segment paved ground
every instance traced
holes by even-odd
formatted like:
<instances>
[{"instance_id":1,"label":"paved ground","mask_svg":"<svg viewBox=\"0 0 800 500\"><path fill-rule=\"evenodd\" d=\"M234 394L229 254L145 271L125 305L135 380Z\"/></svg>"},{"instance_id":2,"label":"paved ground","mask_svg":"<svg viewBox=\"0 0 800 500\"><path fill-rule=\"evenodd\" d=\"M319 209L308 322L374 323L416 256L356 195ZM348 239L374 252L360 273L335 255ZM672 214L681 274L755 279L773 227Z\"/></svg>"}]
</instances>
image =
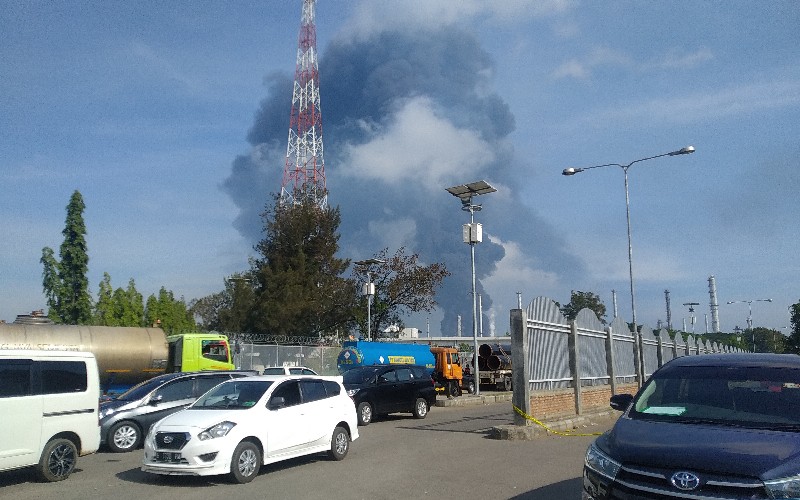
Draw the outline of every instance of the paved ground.
<instances>
[{"instance_id":1,"label":"paved ground","mask_svg":"<svg viewBox=\"0 0 800 500\"><path fill-rule=\"evenodd\" d=\"M418 420L408 415L394 415L361 428L361 438L353 443L349 454L342 462L335 462L322 455L291 460L264 467L254 482L244 485L232 485L223 477L163 477L140 472L141 450L126 454L115 454L105 451L80 459L78 470L63 483L37 483L28 470L0 473L0 498L19 500L92 500L96 499L133 500L164 498L171 500L225 499L236 500L263 498L346 500L358 499L389 500L397 499L556 500L580 498L581 474L584 453L593 436L565 437L545 434L530 440L500 440L491 438L493 428L513 424L513 410L509 401L497 402L496 398L489 404L464 398L461 405L434 407L426 419ZM576 425L581 433L601 432L611 427L615 414L585 417Z\"/></svg>"}]
</instances>

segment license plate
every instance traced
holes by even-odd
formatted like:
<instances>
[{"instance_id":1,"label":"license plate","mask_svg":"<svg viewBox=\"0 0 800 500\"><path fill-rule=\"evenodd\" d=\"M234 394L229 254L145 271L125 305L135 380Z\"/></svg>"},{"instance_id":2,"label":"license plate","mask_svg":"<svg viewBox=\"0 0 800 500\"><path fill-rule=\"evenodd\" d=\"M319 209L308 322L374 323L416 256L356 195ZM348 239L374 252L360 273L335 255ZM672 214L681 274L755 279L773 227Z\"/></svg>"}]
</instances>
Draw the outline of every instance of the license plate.
<instances>
[{"instance_id":1,"label":"license plate","mask_svg":"<svg viewBox=\"0 0 800 500\"><path fill-rule=\"evenodd\" d=\"M180 462L182 459L181 453L173 452L156 452L156 461L161 462L166 462L170 463L175 462Z\"/></svg>"}]
</instances>

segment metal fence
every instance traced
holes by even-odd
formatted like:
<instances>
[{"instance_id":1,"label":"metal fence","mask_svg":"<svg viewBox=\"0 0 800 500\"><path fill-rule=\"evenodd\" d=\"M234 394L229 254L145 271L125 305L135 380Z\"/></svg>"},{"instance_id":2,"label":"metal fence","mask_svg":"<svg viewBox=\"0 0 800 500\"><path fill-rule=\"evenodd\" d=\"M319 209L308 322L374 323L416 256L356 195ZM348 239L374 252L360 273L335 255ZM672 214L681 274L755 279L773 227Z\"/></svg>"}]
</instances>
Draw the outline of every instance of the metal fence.
<instances>
[{"instance_id":1,"label":"metal fence","mask_svg":"<svg viewBox=\"0 0 800 500\"><path fill-rule=\"evenodd\" d=\"M622 317L617 317L608 325L603 325L592 310L586 309L580 311L574 321L567 320L562 314L557 303L546 297L538 297L531 302L526 310L526 323L524 333L529 352L525 353L527 377L531 390L547 390L575 387L578 381L581 386L624 383L632 383L638 380L637 365L641 363L641 372L644 380L669 360L680 356L722 352L734 352L738 349L712 342L708 342L701 336L688 335L686 341L679 334L673 339L665 329L654 331L644 325L640 327L639 339L635 337ZM636 356L637 351L641 352L641 361L637 363Z\"/></svg>"}]
</instances>

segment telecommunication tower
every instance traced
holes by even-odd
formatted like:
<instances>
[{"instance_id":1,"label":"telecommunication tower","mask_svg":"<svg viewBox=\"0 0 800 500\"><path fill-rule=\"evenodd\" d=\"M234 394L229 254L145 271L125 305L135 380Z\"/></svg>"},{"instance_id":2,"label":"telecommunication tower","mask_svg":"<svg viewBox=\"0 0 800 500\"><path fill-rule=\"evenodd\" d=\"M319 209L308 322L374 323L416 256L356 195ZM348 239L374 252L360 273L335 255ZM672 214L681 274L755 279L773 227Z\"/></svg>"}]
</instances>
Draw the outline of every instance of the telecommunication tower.
<instances>
[{"instance_id":1,"label":"telecommunication tower","mask_svg":"<svg viewBox=\"0 0 800 500\"><path fill-rule=\"evenodd\" d=\"M303 4L297 54L295 78L293 87L292 104L286 159L281 191L281 203L296 203L299 196L307 197L314 201L321 209L327 207L327 199L324 166L318 66L316 45L315 0L304 0Z\"/></svg>"}]
</instances>

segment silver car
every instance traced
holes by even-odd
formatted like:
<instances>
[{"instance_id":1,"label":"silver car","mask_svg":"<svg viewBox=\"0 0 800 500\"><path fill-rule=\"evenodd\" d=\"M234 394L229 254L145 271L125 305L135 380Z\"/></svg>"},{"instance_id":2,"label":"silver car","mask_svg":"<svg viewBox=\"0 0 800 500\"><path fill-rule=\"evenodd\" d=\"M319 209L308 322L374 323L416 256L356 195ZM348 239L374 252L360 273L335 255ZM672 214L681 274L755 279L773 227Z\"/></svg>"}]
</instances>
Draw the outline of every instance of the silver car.
<instances>
[{"instance_id":1,"label":"silver car","mask_svg":"<svg viewBox=\"0 0 800 500\"><path fill-rule=\"evenodd\" d=\"M101 403L99 413L101 429L101 445L105 445L112 452L128 452L138 448L151 425L159 420L188 406L208 390L225 381L235 378L257 375L257 371L205 371L172 373L160 375L139 384L114 399Z\"/></svg>"}]
</instances>

